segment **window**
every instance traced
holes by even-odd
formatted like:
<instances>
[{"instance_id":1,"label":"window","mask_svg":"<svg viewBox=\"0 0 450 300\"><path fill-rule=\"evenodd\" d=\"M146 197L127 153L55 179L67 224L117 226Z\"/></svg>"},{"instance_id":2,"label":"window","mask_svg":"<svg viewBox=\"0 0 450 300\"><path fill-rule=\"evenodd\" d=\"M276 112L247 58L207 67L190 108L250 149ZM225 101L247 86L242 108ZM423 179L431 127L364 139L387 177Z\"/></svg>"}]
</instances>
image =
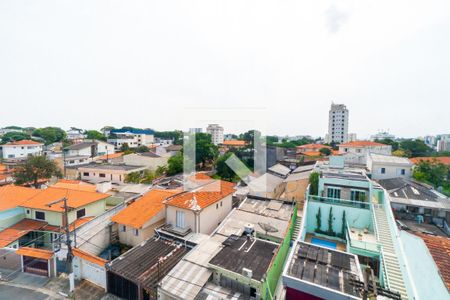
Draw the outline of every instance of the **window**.
<instances>
[{"instance_id":1,"label":"window","mask_svg":"<svg viewBox=\"0 0 450 300\"><path fill-rule=\"evenodd\" d=\"M366 200L366 192L364 191L352 190L351 193L351 200L354 201L358 201L362 202Z\"/></svg>"},{"instance_id":2,"label":"window","mask_svg":"<svg viewBox=\"0 0 450 300\"><path fill-rule=\"evenodd\" d=\"M124 232L126 231L126 226L125 225L121 225L121 231Z\"/></svg>"},{"instance_id":3,"label":"window","mask_svg":"<svg viewBox=\"0 0 450 300\"><path fill-rule=\"evenodd\" d=\"M36 211L35 214L35 219L40 220L45 220L45 213L43 212Z\"/></svg>"},{"instance_id":4,"label":"window","mask_svg":"<svg viewBox=\"0 0 450 300\"><path fill-rule=\"evenodd\" d=\"M102 173L99 173L99 177L104 178L106 177L106 174Z\"/></svg>"},{"instance_id":5,"label":"window","mask_svg":"<svg viewBox=\"0 0 450 300\"><path fill-rule=\"evenodd\" d=\"M176 227L181 228L185 228L185 219L184 212L182 211L176 211Z\"/></svg>"},{"instance_id":6,"label":"window","mask_svg":"<svg viewBox=\"0 0 450 300\"><path fill-rule=\"evenodd\" d=\"M385 174L386 173L386 169L384 167L382 168L381 168L380 172L381 170L381 174Z\"/></svg>"},{"instance_id":7,"label":"window","mask_svg":"<svg viewBox=\"0 0 450 300\"><path fill-rule=\"evenodd\" d=\"M361 153L361 149L357 149L356 151L357 153Z\"/></svg>"},{"instance_id":8,"label":"window","mask_svg":"<svg viewBox=\"0 0 450 300\"><path fill-rule=\"evenodd\" d=\"M401 175L405 175L405 169L401 169Z\"/></svg>"},{"instance_id":9,"label":"window","mask_svg":"<svg viewBox=\"0 0 450 300\"><path fill-rule=\"evenodd\" d=\"M89 176L89 172L85 172L84 171L83 176Z\"/></svg>"},{"instance_id":10,"label":"window","mask_svg":"<svg viewBox=\"0 0 450 300\"><path fill-rule=\"evenodd\" d=\"M216 207L217 210L219 206L219 205L217 202Z\"/></svg>"},{"instance_id":11,"label":"window","mask_svg":"<svg viewBox=\"0 0 450 300\"><path fill-rule=\"evenodd\" d=\"M78 210L77 213L77 219L82 217L85 216L85 208Z\"/></svg>"},{"instance_id":12,"label":"window","mask_svg":"<svg viewBox=\"0 0 450 300\"><path fill-rule=\"evenodd\" d=\"M223 201L221 201L220 204L221 208L223 205Z\"/></svg>"},{"instance_id":13,"label":"window","mask_svg":"<svg viewBox=\"0 0 450 300\"><path fill-rule=\"evenodd\" d=\"M348 148L344 148L344 152L348 152Z\"/></svg>"},{"instance_id":14,"label":"window","mask_svg":"<svg viewBox=\"0 0 450 300\"><path fill-rule=\"evenodd\" d=\"M30 210L28 208L26 211L27 214L30 214Z\"/></svg>"},{"instance_id":15,"label":"window","mask_svg":"<svg viewBox=\"0 0 450 300\"><path fill-rule=\"evenodd\" d=\"M341 192L339 188L327 188L327 196L328 198L332 198L339 199L340 197L340 192Z\"/></svg>"},{"instance_id":16,"label":"window","mask_svg":"<svg viewBox=\"0 0 450 300\"><path fill-rule=\"evenodd\" d=\"M134 229L134 234L135 236L139 236L139 230L138 229Z\"/></svg>"}]
</instances>

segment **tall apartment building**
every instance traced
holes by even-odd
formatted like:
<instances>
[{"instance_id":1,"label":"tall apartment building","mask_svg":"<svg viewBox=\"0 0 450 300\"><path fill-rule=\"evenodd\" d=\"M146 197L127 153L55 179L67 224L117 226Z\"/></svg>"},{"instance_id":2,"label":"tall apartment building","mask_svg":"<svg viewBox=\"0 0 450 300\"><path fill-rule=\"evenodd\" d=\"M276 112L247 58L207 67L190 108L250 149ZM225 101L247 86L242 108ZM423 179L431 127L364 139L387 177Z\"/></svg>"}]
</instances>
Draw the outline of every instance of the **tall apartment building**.
<instances>
[{"instance_id":1,"label":"tall apartment building","mask_svg":"<svg viewBox=\"0 0 450 300\"><path fill-rule=\"evenodd\" d=\"M224 140L224 131L223 127L222 127L217 124L209 124L206 130L207 132L207 133L211 134L212 143L215 145L222 144Z\"/></svg>"},{"instance_id":2,"label":"tall apartment building","mask_svg":"<svg viewBox=\"0 0 450 300\"><path fill-rule=\"evenodd\" d=\"M349 112L344 104L336 104L332 103L329 113L329 118L328 133L326 142L329 143L333 142L338 143L344 143L348 141L348 124Z\"/></svg>"}]
</instances>

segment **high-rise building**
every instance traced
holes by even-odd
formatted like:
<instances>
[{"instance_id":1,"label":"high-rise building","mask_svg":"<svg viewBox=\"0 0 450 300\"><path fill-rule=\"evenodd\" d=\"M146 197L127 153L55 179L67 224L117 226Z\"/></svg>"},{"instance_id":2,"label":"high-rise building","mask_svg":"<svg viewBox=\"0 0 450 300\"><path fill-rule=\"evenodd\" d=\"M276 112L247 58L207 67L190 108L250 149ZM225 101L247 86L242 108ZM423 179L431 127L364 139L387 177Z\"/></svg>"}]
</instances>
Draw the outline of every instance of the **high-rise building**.
<instances>
[{"instance_id":1,"label":"high-rise building","mask_svg":"<svg viewBox=\"0 0 450 300\"><path fill-rule=\"evenodd\" d=\"M332 103L329 113L329 118L328 133L326 142L329 143L333 142L336 143L343 143L348 141L348 124L349 112L344 104L336 104Z\"/></svg>"},{"instance_id":2,"label":"high-rise building","mask_svg":"<svg viewBox=\"0 0 450 300\"><path fill-rule=\"evenodd\" d=\"M190 128L189 131L189 133L193 134L198 133L202 133L203 131L203 129L201 128Z\"/></svg>"},{"instance_id":3,"label":"high-rise building","mask_svg":"<svg viewBox=\"0 0 450 300\"><path fill-rule=\"evenodd\" d=\"M209 125L206 130L207 132L207 133L211 134L211 139L213 144L218 145L218 144L222 144L224 140L224 131L223 127L222 127L217 124L209 124Z\"/></svg>"}]
</instances>

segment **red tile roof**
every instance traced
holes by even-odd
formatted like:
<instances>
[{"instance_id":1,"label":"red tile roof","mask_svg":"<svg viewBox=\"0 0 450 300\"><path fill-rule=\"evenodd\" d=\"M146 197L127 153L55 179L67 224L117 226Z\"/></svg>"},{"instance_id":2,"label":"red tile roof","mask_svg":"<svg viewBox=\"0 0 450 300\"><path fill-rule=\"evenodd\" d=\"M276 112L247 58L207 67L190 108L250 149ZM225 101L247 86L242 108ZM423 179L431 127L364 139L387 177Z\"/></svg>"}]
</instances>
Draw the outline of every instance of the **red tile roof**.
<instances>
[{"instance_id":1,"label":"red tile roof","mask_svg":"<svg viewBox=\"0 0 450 300\"><path fill-rule=\"evenodd\" d=\"M81 250L82 249L74 248L73 251L73 255L80 258L103 267L106 265L107 261L107 260L104 259L86 252Z\"/></svg>"},{"instance_id":2,"label":"red tile roof","mask_svg":"<svg viewBox=\"0 0 450 300\"><path fill-rule=\"evenodd\" d=\"M8 245L12 243L21 237L29 233L30 231L37 230L44 228L48 222L29 219L23 219L17 223L1 231L0 232L0 248L6 247Z\"/></svg>"},{"instance_id":3,"label":"red tile roof","mask_svg":"<svg viewBox=\"0 0 450 300\"><path fill-rule=\"evenodd\" d=\"M0 211L12 209L26 202L27 200L41 192L41 190L12 185L7 185L0 188Z\"/></svg>"},{"instance_id":4,"label":"red tile roof","mask_svg":"<svg viewBox=\"0 0 450 300\"><path fill-rule=\"evenodd\" d=\"M341 144L338 146L353 147L367 147L384 146L388 146L388 145L376 142L370 141L351 141L353 142L349 142Z\"/></svg>"},{"instance_id":5,"label":"red tile roof","mask_svg":"<svg viewBox=\"0 0 450 300\"><path fill-rule=\"evenodd\" d=\"M169 197L181 192L180 190L160 190L156 189L148 192L141 198L137 200L121 211L117 214L112 217L111 220L117 223L139 229L152 218L156 216L164 207L163 202Z\"/></svg>"},{"instance_id":6,"label":"red tile roof","mask_svg":"<svg viewBox=\"0 0 450 300\"><path fill-rule=\"evenodd\" d=\"M429 250L429 251L433 258L439 270L441 276L448 289L450 290L450 239L445 237L434 236L420 233L414 233L423 239Z\"/></svg>"},{"instance_id":7,"label":"red tile roof","mask_svg":"<svg viewBox=\"0 0 450 300\"><path fill-rule=\"evenodd\" d=\"M69 231L72 231L77 228L90 221L95 218L92 216L90 217L84 217L77 219L69 225Z\"/></svg>"},{"instance_id":8,"label":"red tile roof","mask_svg":"<svg viewBox=\"0 0 450 300\"><path fill-rule=\"evenodd\" d=\"M68 180L60 179L58 182L51 186L51 187L56 188L70 189L84 191L96 192L96 186L92 184L86 183L82 181L76 180Z\"/></svg>"},{"instance_id":9,"label":"red tile roof","mask_svg":"<svg viewBox=\"0 0 450 300\"><path fill-rule=\"evenodd\" d=\"M301 154L308 156L320 156L322 155L321 152L317 151L306 151L304 152L298 153Z\"/></svg>"},{"instance_id":10,"label":"red tile roof","mask_svg":"<svg viewBox=\"0 0 450 300\"><path fill-rule=\"evenodd\" d=\"M30 140L22 140L20 141L16 141L10 142L4 145L43 145L43 143L38 142Z\"/></svg>"},{"instance_id":11,"label":"red tile roof","mask_svg":"<svg viewBox=\"0 0 450 300\"><path fill-rule=\"evenodd\" d=\"M24 256L28 256L36 258L48 260L52 258L54 254L52 251L48 250L35 248L27 247L20 247L15 253Z\"/></svg>"},{"instance_id":12,"label":"red tile roof","mask_svg":"<svg viewBox=\"0 0 450 300\"><path fill-rule=\"evenodd\" d=\"M110 197L110 195L96 192L90 192L59 188L54 188L50 187L42 191L36 195L32 197L19 206L37 209L50 211L63 212L62 203L55 204L50 207L49 208L48 204L57 200L67 197L67 205L72 208L77 208L82 207L87 205Z\"/></svg>"},{"instance_id":13,"label":"red tile roof","mask_svg":"<svg viewBox=\"0 0 450 300\"><path fill-rule=\"evenodd\" d=\"M238 140L225 140L222 144L222 145L227 146L244 146L248 143L246 141Z\"/></svg>"},{"instance_id":14,"label":"red tile roof","mask_svg":"<svg viewBox=\"0 0 450 300\"><path fill-rule=\"evenodd\" d=\"M326 148L331 149L331 147L326 145L320 144L304 144L306 145L297 146L296 149L314 149L311 151L315 150L319 150L323 148Z\"/></svg>"},{"instance_id":15,"label":"red tile roof","mask_svg":"<svg viewBox=\"0 0 450 300\"><path fill-rule=\"evenodd\" d=\"M109 154L107 155L103 155L96 158L98 160L104 160L118 158L123 156L124 154L124 152L118 152L116 153Z\"/></svg>"},{"instance_id":16,"label":"red tile roof","mask_svg":"<svg viewBox=\"0 0 450 300\"><path fill-rule=\"evenodd\" d=\"M417 164L421 161L427 161L431 162L436 161L446 165L450 165L450 157L446 156L448 157L420 157L410 158L410 160L413 164Z\"/></svg>"},{"instance_id":17,"label":"red tile roof","mask_svg":"<svg viewBox=\"0 0 450 300\"><path fill-rule=\"evenodd\" d=\"M177 195L172 198L168 199L166 202L168 205L191 210L201 210L221 200L234 192L234 188L235 184L230 182L219 180L214 181L203 186L194 191L184 193Z\"/></svg>"}]
</instances>

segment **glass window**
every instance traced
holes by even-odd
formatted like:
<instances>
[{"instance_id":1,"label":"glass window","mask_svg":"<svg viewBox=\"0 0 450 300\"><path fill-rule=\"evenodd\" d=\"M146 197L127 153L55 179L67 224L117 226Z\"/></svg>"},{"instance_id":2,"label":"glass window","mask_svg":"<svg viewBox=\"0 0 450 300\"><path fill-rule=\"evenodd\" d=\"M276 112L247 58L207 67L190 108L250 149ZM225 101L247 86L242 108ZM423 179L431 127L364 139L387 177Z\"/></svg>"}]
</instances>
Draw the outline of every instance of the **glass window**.
<instances>
[{"instance_id":1,"label":"glass window","mask_svg":"<svg viewBox=\"0 0 450 300\"><path fill-rule=\"evenodd\" d=\"M82 217L85 216L85 208L78 210L77 213L77 219Z\"/></svg>"},{"instance_id":2,"label":"glass window","mask_svg":"<svg viewBox=\"0 0 450 300\"><path fill-rule=\"evenodd\" d=\"M83 176L89 176L89 172L85 172L84 171Z\"/></svg>"},{"instance_id":3,"label":"glass window","mask_svg":"<svg viewBox=\"0 0 450 300\"><path fill-rule=\"evenodd\" d=\"M176 227L181 228L185 228L185 223L184 212L182 211L177 211L176 214Z\"/></svg>"},{"instance_id":4,"label":"glass window","mask_svg":"<svg viewBox=\"0 0 450 300\"><path fill-rule=\"evenodd\" d=\"M381 174L385 174L386 173L386 169L385 168L381 168Z\"/></svg>"},{"instance_id":5,"label":"glass window","mask_svg":"<svg viewBox=\"0 0 450 300\"><path fill-rule=\"evenodd\" d=\"M134 235L137 236L139 235L139 230L138 229L134 229Z\"/></svg>"},{"instance_id":6,"label":"glass window","mask_svg":"<svg viewBox=\"0 0 450 300\"><path fill-rule=\"evenodd\" d=\"M40 220L45 220L45 214L44 212L36 211L35 214L35 219Z\"/></svg>"},{"instance_id":7,"label":"glass window","mask_svg":"<svg viewBox=\"0 0 450 300\"><path fill-rule=\"evenodd\" d=\"M351 200L354 201L360 201L362 202L366 200L366 193L367 192L363 191L352 190L351 193Z\"/></svg>"},{"instance_id":8,"label":"glass window","mask_svg":"<svg viewBox=\"0 0 450 300\"><path fill-rule=\"evenodd\" d=\"M401 175L405 175L405 169L401 169Z\"/></svg>"},{"instance_id":9,"label":"glass window","mask_svg":"<svg viewBox=\"0 0 450 300\"><path fill-rule=\"evenodd\" d=\"M126 226L124 225L121 226L121 231L124 232L126 231Z\"/></svg>"},{"instance_id":10,"label":"glass window","mask_svg":"<svg viewBox=\"0 0 450 300\"><path fill-rule=\"evenodd\" d=\"M99 173L99 177L104 178L106 177L106 174L102 173Z\"/></svg>"},{"instance_id":11,"label":"glass window","mask_svg":"<svg viewBox=\"0 0 450 300\"><path fill-rule=\"evenodd\" d=\"M340 189L336 188L327 188L327 197L330 198L340 199L340 195L341 193Z\"/></svg>"}]
</instances>

